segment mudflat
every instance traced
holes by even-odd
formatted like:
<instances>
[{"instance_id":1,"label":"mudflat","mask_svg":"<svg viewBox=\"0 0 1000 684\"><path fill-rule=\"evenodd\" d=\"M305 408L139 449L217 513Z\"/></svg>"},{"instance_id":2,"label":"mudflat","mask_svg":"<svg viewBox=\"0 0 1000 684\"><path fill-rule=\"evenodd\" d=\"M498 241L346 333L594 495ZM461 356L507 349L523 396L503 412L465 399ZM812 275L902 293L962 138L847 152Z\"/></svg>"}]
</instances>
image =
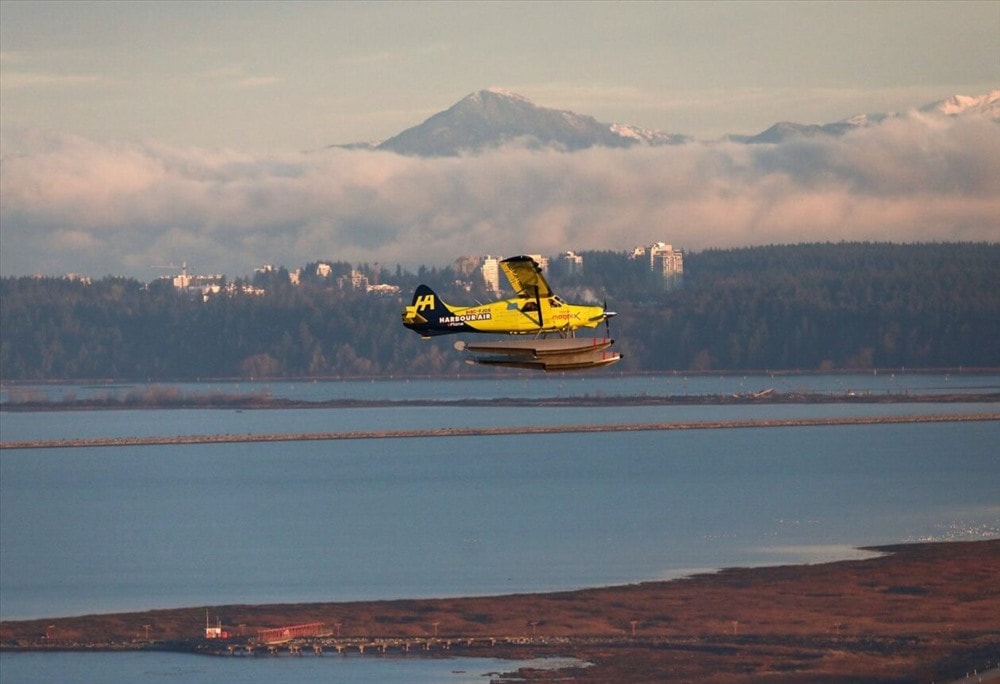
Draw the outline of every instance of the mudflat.
<instances>
[{"instance_id":1,"label":"mudflat","mask_svg":"<svg viewBox=\"0 0 1000 684\"><path fill-rule=\"evenodd\" d=\"M411 639L450 643L451 653L511 657L551 655L576 656L592 666L568 670L518 673L528 679L591 682L747 682L764 680L774 682L825 681L882 682L945 681L1000 665L1000 539L979 541L906 544L872 548L883 555L866 559L807 565L727 569L683 579L563 592L485 597L300 604L216 606L0 622L0 646L6 649L160 648L225 653L228 645L249 644L260 629L322 622L327 638ZM228 642L203 639L207 611L233 636Z\"/></svg>"}]
</instances>

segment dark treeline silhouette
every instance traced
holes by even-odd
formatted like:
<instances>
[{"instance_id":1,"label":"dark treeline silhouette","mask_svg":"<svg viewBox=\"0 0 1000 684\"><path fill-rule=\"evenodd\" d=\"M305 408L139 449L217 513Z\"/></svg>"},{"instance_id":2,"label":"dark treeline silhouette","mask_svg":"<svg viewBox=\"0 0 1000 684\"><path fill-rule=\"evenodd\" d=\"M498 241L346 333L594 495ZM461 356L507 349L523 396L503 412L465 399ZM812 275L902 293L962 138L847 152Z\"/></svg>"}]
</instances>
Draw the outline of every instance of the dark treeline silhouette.
<instances>
[{"instance_id":1,"label":"dark treeline silhouette","mask_svg":"<svg viewBox=\"0 0 1000 684\"><path fill-rule=\"evenodd\" d=\"M554 288L568 300L605 301L620 314L611 321L611 331L626 358L612 371L821 370L888 368L1000 367L1000 244L934 244L840 243L711 250L686 254L683 281L666 284L650 272L646 261L615 252L583 252L585 272L566 275L554 260L549 274ZM481 288L468 292L456 285L459 275L452 269L421 269L416 273L361 265L360 269L377 282L401 285L402 295L386 297L338 288L333 279L307 275L299 285L291 285L283 268L252 279L266 294L216 295L204 300L178 291L166 280L146 284L133 279L108 277L89 284L61 278L5 278L0 281L0 376L4 381L105 379L154 380L232 377L376 377L491 372L465 365L450 336L426 341L401 326L400 311L419 281L433 286L444 299L461 304L490 297ZM350 263L334 263L334 274L351 271ZM316 273L313 263L303 273Z\"/></svg>"}]
</instances>

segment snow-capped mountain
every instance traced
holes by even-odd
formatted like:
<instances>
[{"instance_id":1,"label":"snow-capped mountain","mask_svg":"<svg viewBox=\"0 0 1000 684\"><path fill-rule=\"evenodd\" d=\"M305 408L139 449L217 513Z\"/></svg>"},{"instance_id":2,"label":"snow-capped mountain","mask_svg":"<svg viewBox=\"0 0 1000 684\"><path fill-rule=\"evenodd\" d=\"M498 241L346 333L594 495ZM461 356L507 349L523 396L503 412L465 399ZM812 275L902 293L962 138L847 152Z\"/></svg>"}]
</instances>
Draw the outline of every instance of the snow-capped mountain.
<instances>
[{"instance_id":1,"label":"snow-capped mountain","mask_svg":"<svg viewBox=\"0 0 1000 684\"><path fill-rule=\"evenodd\" d=\"M680 144L692 140L691 137L678 134L670 134L659 130L642 128L626 124L611 124L611 130L624 138L634 139L638 142L653 146L657 145L674 144Z\"/></svg>"},{"instance_id":2,"label":"snow-capped mountain","mask_svg":"<svg viewBox=\"0 0 1000 684\"><path fill-rule=\"evenodd\" d=\"M951 116L975 114L987 116L994 119L1000 119L1000 88L981 96L971 96L955 95L947 99L932 103L920 108L921 112L947 115Z\"/></svg>"},{"instance_id":3,"label":"snow-capped mountain","mask_svg":"<svg viewBox=\"0 0 1000 684\"><path fill-rule=\"evenodd\" d=\"M754 136L745 136L731 135L728 139L749 144L770 143L779 143L791 138L813 137L822 135L839 136L860 127L876 126L890 119L908 116L914 111L923 115L938 116L983 116L1000 121L1000 88L980 96L970 96L956 95L944 100L931 103L910 112L894 112L859 114L837 122L819 125L807 125L788 122L781 122Z\"/></svg>"},{"instance_id":4,"label":"snow-capped mountain","mask_svg":"<svg viewBox=\"0 0 1000 684\"><path fill-rule=\"evenodd\" d=\"M545 108L516 93L494 88L474 92L444 111L437 113L422 123L380 143L361 143L337 146L342 148L387 150L405 155L435 157L473 153L510 145L531 148L552 148L570 152L593 147L625 148L635 146L675 145L693 141L693 137L617 123L603 123L591 117L568 111ZM860 127L877 126L889 119L917 114L924 116L984 116L1000 121L1000 88L982 96L955 96L903 113L896 112L859 114L840 121L823 124L802 124L786 121L777 123L756 135L729 135L724 139L747 144L776 144L792 139L827 136L839 137Z\"/></svg>"},{"instance_id":5,"label":"snow-capped mountain","mask_svg":"<svg viewBox=\"0 0 1000 684\"><path fill-rule=\"evenodd\" d=\"M531 148L551 148L574 151L596 146L611 147L630 147L636 145L659 145L685 143L689 138L622 124L601 123L592 117L571 112L540 107L521 95L498 89L488 89L472 93L448 109L433 116L422 123L376 145L374 149L387 150L406 155L427 156L450 156L508 145L515 145Z\"/></svg>"}]
</instances>

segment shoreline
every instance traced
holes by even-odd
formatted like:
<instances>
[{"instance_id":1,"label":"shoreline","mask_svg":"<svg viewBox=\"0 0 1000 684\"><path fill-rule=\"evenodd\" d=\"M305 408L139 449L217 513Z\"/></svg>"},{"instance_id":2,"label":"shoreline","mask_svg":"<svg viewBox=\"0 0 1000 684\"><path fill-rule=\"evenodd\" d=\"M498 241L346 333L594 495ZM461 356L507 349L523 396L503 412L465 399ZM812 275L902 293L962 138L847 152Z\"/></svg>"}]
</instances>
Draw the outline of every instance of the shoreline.
<instances>
[{"instance_id":1,"label":"shoreline","mask_svg":"<svg viewBox=\"0 0 1000 684\"><path fill-rule=\"evenodd\" d=\"M829 417L782 419L748 419L744 420L610 424L561 425L449 428L308 433L217 434L105 438L75 438L48 440L28 440L0 442L0 450L68 448L117 447L271 442L425 438L582 433L765 428L858 425L1000 421L1000 413L977 414L937 414L865 417Z\"/></svg>"},{"instance_id":2,"label":"shoreline","mask_svg":"<svg viewBox=\"0 0 1000 684\"><path fill-rule=\"evenodd\" d=\"M23 399L0 403L0 412L98 411L191 409L248 410L386 408L437 407L553 407L751 405L815 404L859 404L1000 403L1000 392L917 393L833 392L777 392L770 388L761 391L734 394L684 395L655 395L651 394L521 398L512 397L447 399L336 399L316 401L274 397L265 392L242 394L212 392L183 394L152 389L143 393L120 396L102 396L83 399Z\"/></svg>"},{"instance_id":3,"label":"shoreline","mask_svg":"<svg viewBox=\"0 0 1000 684\"><path fill-rule=\"evenodd\" d=\"M424 374L400 374L325 376L303 375L251 377L237 376L159 377L155 378L94 377L72 378L23 378L0 381L0 386L66 385L115 386L180 383L305 382L362 382L440 380L488 380L518 377L509 371L493 372L480 369L476 373ZM926 367L886 366L873 367L816 369L784 368L681 370L669 370L593 371L590 375L596 378L621 377L662 377L763 376L785 377L833 375L839 376L907 374L912 375L994 375L1000 372L1000 366L954 366ZM522 377L531 377L535 372L517 372Z\"/></svg>"},{"instance_id":4,"label":"shoreline","mask_svg":"<svg viewBox=\"0 0 1000 684\"><path fill-rule=\"evenodd\" d=\"M0 622L0 648L6 651L121 650L158 649L226 653L230 644L245 647L257 630L313 623L326 625L329 654L336 635L396 649L403 640L453 644L446 655L487 655L513 659L529 655L562 655L593 663L592 667L563 671L575 681L657 681L668 671L673 679L745 682L765 677L778 682L826 679L877 682L956 679L972 668L995 667L1000 648L1000 538L976 541L897 544L863 548L881 554L870 558L805 565L729 568L679 579L547 593L479 597L291 604L209 606L227 628L245 633L227 642L202 639L206 607L199 607ZM321 643L317 640L298 642L303 650ZM444 654L433 645L427 656Z\"/></svg>"}]
</instances>

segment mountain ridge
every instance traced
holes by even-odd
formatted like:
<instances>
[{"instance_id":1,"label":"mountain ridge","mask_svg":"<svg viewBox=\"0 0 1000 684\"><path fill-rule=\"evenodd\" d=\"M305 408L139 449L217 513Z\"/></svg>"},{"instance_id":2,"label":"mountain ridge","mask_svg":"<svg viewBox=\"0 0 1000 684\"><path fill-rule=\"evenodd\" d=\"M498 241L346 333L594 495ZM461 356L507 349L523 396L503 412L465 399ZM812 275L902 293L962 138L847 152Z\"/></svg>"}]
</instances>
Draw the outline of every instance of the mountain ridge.
<instances>
[{"instance_id":1,"label":"mountain ridge","mask_svg":"<svg viewBox=\"0 0 1000 684\"><path fill-rule=\"evenodd\" d=\"M454 156L468 150L476 151L509 145L515 145L532 149L547 148L575 151L595 146L610 147L627 147L637 144L668 144L678 139L670 135L629 126L601 123L593 117L568 111L540 107L526 97L502 89L492 88L473 92L447 109L432 116L420 124L405 130L377 145L375 149L386 150L406 155L427 156Z\"/></svg>"},{"instance_id":2,"label":"mountain ridge","mask_svg":"<svg viewBox=\"0 0 1000 684\"><path fill-rule=\"evenodd\" d=\"M525 96L500 88L487 88L471 93L445 110L383 141L337 145L330 147L387 151L406 156L434 157L455 156L511 146L533 149L553 149L570 152L596 147L624 148L683 144L695 141L695 137L621 123L604 123L591 116L539 106ZM804 124L788 121L780 121L756 135L725 135L722 140L747 144L776 144L791 139L829 136L840 137L853 130L879 125L888 120L917 114L925 116L983 116L1000 122L1000 88L978 96L956 95L902 112L858 114L839 121L822 124Z\"/></svg>"},{"instance_id":3,"label":"mountain ridge","mask_svg":"<svg viewBox=\"0 0 1000 684\"><path fill-rule=\"evenodd\" d=\"M900 112L893 112L858 114L839 121L823 124L800 124L792 122L779 122L762 132L751 136L730 135L725 137L729 140L751 144L768 143L778 143L794 137L814 137L824 135L839 137L854 129L879 125L888 120L904 117L916 112L923 115L940 116L983 116L1000 121L1000 88L978 96L953 95L948 98L930 103L918 108Z\"/></svg>"}]
</instances>

